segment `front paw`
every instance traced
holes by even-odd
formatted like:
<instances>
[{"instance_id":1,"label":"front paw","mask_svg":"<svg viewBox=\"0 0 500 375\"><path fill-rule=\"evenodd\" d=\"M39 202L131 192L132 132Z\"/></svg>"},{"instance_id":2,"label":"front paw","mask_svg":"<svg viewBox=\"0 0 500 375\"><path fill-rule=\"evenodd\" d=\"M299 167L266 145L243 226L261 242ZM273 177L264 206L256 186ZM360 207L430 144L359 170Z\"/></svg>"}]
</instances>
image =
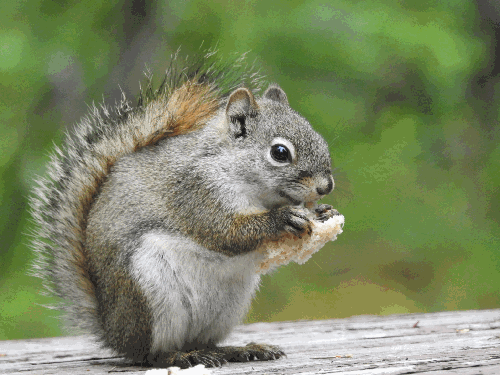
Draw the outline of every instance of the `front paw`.
<instances>
[{"instance_id":1,"label":"front paw","mask_svg":"<svg viewBox=\"0 0 500 375\"><path fill-rule=\"evenodd\" d=\"M312 224L310 220L307 216L306 211L302 208L301 208L287 206L279 208L277 213L279 225L280 229L292 234L300 238L304 235L310 235L312 232Z\"/></svg>"},{"instance_id":2,"label":"front paw","mask_svg":"<svg viewBox=\"0 0 500 375\"><path fill-rule=\"evenodd\" d=\"M340 215L340 213L330 205L326 204L321 204L315 208L315 212L317 216L317 220L323 222L324 222L333 217L333 216Z\"/></svg>"}]
</instances>

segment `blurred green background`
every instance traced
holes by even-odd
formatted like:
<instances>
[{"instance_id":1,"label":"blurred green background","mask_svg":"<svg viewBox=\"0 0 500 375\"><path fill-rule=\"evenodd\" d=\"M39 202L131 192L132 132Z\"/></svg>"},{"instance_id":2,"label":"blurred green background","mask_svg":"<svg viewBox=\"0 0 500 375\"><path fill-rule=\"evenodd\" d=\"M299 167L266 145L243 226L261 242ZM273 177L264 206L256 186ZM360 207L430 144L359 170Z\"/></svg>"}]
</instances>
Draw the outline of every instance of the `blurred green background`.
<instances>
[{"instance_id":1,"label":"blurred green background","mask_svg":"<svg viewBox=\"0 0 500 375\"><path fill-rule=\"evenodd\" d=\"M249 58L257 61L269 81L278 82L288 94L292 106L309 119L329 143L335 167L336 189L327 201L347 217L343 234L302 266L290 264L265 278L247 321L332 318L361 314L383 314L500 307L500 231L499 226L500 144L499 140L500 62L497 43L500 38L500 5L496 0L476 2L471 0L281 1L79 1L14 0L2 2L0 18L0 202L0 339L27 338L62 334L54 314L39 305L52 301L39 295L40 281L25 275L32 257L29 248L30 221L27 200L36 175L43 175L52 145L60 142L64 129L75 125L93 103L119 101L121 89L134 103L145 68L151 69L158 82L172 54L181 44L184 55L217 44L222 54L250 51Z\"/></svg>"}]
</instances>

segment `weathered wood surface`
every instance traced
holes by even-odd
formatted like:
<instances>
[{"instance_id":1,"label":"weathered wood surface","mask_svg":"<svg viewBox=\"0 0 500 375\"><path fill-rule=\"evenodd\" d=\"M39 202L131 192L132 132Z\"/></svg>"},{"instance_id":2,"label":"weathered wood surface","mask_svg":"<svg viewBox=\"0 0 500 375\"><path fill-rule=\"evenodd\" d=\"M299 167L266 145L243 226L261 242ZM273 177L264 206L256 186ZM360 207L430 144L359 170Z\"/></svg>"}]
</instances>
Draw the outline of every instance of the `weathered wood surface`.
<instances>
[{"instance_id":1,"label":"weathered wood surface","mask_svg":"<svg viewBox=\"0 0 500 375\"><path fill-rule=\"evenodd\" d=\"M269 362L231 363L220 368L212 370L212 374L329 374L338 373L372 375L378 374L500 374L500 310L449 312L384 316L360 316L344 319L266 323L258 323L237 327L226 343L241 345L250 342L265 342L280 345L287 354L287 358ZM98 349L87 336L6 341L0 342L0 373L67 374L107 374L111 373L134 374L145 372L147 368L131 366L107 351Z\"/></svg>"}]
</instances>

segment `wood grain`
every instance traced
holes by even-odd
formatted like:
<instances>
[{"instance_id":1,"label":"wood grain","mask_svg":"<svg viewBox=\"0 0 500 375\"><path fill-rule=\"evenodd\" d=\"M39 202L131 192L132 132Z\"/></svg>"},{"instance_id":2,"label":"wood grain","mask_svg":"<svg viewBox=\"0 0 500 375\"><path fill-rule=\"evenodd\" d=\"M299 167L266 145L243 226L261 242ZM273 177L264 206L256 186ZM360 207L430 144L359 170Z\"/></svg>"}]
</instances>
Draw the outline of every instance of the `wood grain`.
<instances>
[{"instance_id":1,"label":"wood grain","mask_svg":"<svg viewBox=\"0 0 500 375\"><path fill-rule=\"evenodd\" d=\"M227 340L226 344L241 345L251 342L264 342L280 345L287 354L288 358L266 362L232 363L211 371L214 375L225 374L360 374L364 375L385 374L500 374L500 310L477 310L433 313L381 316L359 316L343 319L265 323L250 324L238 327ZM88 336L5 341L0 342L0 373L67 374L137 374L145 372L147 368L131 366L108 351L99 349Z\"/></svg>"}]
</instances>

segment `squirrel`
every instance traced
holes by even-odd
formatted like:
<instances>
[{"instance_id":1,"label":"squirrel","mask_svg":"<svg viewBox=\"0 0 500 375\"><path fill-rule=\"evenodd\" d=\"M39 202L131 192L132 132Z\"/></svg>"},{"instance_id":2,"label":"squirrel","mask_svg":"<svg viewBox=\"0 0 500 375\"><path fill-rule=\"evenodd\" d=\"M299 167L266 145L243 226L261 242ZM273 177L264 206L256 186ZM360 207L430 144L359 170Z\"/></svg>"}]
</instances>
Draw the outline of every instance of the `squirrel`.
<instances>
[{"instance_id":1,"label":"squirrel","mask_svg":"<svg viewBox=\"0 0 500 375\"><path fill-rule=\"evenodd\" d=\"M137 364L162 367L219 366L230 361L268 360L281 358L285 354L278 346L252 343L242 347L217 346L246 315L261 278L255 270L259 259L255 250L263 240L274 239L285 233L299 237L311 231L311 223L305 212L304 203L316 201L330 193L334 187L328 143L312 128L308 121L290 107L286 94L277 84L271 84L261 96L254 95L260 88L260 76L238 60L224 64L211 52L198 58L190 60L174 57L160 87L154 91L150 80L146 90L142 90L135 108L124 97L113 109L103 105L101 109L94 107L53 154L46 177L39 180L31 201L33 216L38 228L32 243L37 255L35 271L48 291L62 300L60 306L71 326L92 332L101 344ZM332 207L322 204L323 212Z\"/></svg>"}]
</instances>

